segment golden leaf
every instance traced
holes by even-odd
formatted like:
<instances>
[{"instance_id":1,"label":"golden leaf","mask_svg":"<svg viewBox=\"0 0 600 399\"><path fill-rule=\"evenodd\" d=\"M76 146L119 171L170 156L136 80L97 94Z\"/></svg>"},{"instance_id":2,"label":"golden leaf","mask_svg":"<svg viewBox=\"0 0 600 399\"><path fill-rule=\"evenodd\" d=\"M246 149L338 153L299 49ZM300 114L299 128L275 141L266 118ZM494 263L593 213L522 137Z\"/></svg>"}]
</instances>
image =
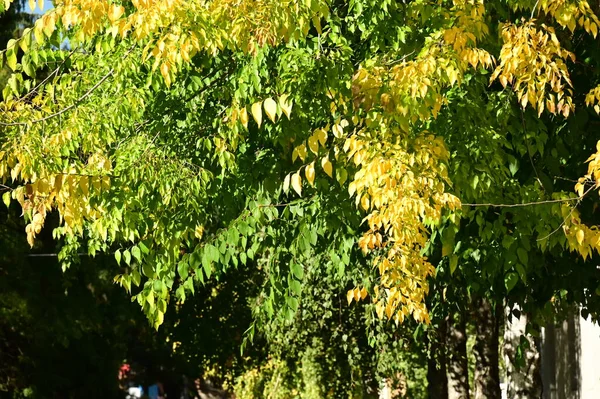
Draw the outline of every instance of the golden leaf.
<instances>
[{"instance_id":1,"label":"golden leaf","mask_svg":"<svg viewBox=\"0 0 600 399\"><path fill-rule=\"evenodd\" d=\"M293 189L297 192L300 197L302 192L301 178L300 174L297 172L291 176L291 185Z\"/></svg>"},{"instance_id":2,"label":"golden leaf","mask_svg":"<svg viewBox=\"0 0 600 399\"><path fill-rule=\"evenodd\" d=\"M261 102L256 102L251 106L251 110L253 117L257 124L259 128L260 128L262 121L262 115Z\"/></svg>"},{"instance_id":3,"label":"golden leaf","mask_svg":"<svg viewBox=\"0 0 600 399\"><path fill-rule=\"evenodd\" d=\"M312 187L314 185L315 173L315 167L314 160L313 162L305 167L305 175L307 180Z\"/></svg>"},{"instance_id":4,"label":"golden leaf","mask_svg":"<svg viewBox=\"0 0 600 399\"><path fill-rule=\"evenodd\" d=\"M267 98L263 103L264 108L267 115L272 122L275 122L276 118L277 110L277 105L273 99L271 98Z\"/></svg>"},{"instance_id":5,"label":"golden leaf","mask_svg":"<svg viewBox=\"0 0 600 399\"><path fill-rule=\"evenodd\" d=\"M288 94L284 94L279 97L279 104L283 112L289 120L290 118L292 106L292 102L288 102L288 98L289 96Z\"/></svg>"},{"instance_id":6,"label":"golden leaf","mask_svg":"<svg viewBox=\"0 0 600 399\"><path fill-rule=\"evenodd\" d=\"M288 193L290 184L290 174L288 174L284 179L283 185L283 189L285 193Z\"/></svg>"},{"instance_id":7,"label":"golden leaf","mask_svg":"<svg viewBox=\"0 0 600 399\"><path fill-rule=\"evenodd\" d=\"M316 135L313 134L313 135L309 137L307 141L309 149L316 155L317 153L318 155L318 148L319 148L318 144L318 140L316 136Z\"/></svg>"},{"instance_id":8,"label":"golden leaf","mask_svg":"<svg viewBox=\"0 0 600 399\"><path fill-rule=\"evenodd\" d=\"M321 165L326 174L330 177L333 178L333 168L332 164L329 159L328 155L326 155L321 161Z\"/></svg>"},{"instance_id":9,"label":"golden leaf","mask_svg":"<svg viewBox=\"0 0 600 399\"><path fill-rule=\"evenodd\" d=\"M248 121L249 119L246 107L242 107L239 112L240 121L247 130L248 128Z\"/></svg>"},{"instance_id":10,"label":"golden leaf","mask_svg":"<svg viewBox=\"0 0 600 399\"><path fill-rule=\"evenodd\" d=\"M360 292L360 296L363 301L366 297L368 293L367 292L366 288L364 287L363 287Z\"/></svg>"},{"instance_id":11,"label":"golden leaf","mask_svg":"<svg viewBox=\"0 0 600 399\"><path fill-rule=\"evenodd\" d=\"M332 127L333 132L334 136L337 138L342 138L343 136L343 129L340 124L337 124Z\"/></svg>"},{"instance_id":12,"label":"golden leaf","mask_svg":"<svg viewBox=\"0 0 600 399\"><path fill-rule=\"evenodd\" d=\"M325 146L327 139L327 134L325 130L321 129L317 129L315 132L315 134L318 140L322 146Z\"/></svg>"},{"instance_id":13,"label":"golden leaf","mask_svg":"<svg viewBox=\"0 0 600 399\"><path fill-rule=\"evenodd\" d=\"M581 229L579 229L576 234L576 238L579 245L582 245L583 241L584 241L585 235L584 231Z\"/></svg>"}]
</instances>

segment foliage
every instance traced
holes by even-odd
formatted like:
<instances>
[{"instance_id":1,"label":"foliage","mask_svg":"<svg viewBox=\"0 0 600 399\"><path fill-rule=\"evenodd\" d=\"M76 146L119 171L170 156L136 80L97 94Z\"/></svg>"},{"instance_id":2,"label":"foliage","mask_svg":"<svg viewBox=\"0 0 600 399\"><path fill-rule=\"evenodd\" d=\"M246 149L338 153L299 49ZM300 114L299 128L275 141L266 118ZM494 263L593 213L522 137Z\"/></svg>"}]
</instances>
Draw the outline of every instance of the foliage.
<instances>
[{"instance_id":1,"label":"foliage","mask_svg":"<svg viewBox=\"0 0 600 399\"><path fill-rule=\"evenodd\" d=\"M257 305L266 316L294 320L304 290L311 286L307 271L330 264L342 272L356 268L355 288L348 291L348 302L372 297L379 316L401 322L410 314L417 322L430 322L425 300L435 268L425 254L439 258L451 277L460 268L470 291L484 291L489 283L495 296L512 295L511 302L546 302L568 284L538 298L536 280L544 273L536 259L560 259L564 247L588 257L596 244L575 210L589 190L575 194L559 179L579 176L577 168L594 139L580 134L593 117L582 107L595 104L597 78L597 51L571 45L571 38L586 42L597 36L598 22L593 6L584 1L538 2L525 1L377 2L371 0L278 2L172 0L123 2L76 0L57 4L17 40L10 41L2 59L15 71L3 93L0 175L16 184L2 198L19 202L24 210L28 240L32 246L52 209L59 212L61 224L53 233L62 242L61 259L66 268L77 251L110 252L128 269L115 280L132 293L156 327L161 324L172 297L183 302L197 283L223 277L243 267L258 267L265 277ZM41 82L35 71L56 64L55 72ZM72 50L57 50L67 38ZM585 65L572 64L582 57Z\"/></svg>"}]
</instances>

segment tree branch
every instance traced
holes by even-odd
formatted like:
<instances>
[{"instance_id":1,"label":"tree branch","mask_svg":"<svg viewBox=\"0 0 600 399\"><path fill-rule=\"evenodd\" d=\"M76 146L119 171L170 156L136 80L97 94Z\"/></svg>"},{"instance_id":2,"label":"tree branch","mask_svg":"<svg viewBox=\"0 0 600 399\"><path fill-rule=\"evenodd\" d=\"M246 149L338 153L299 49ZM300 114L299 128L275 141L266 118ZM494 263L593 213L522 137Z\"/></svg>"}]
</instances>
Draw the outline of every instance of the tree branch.
<instances>
[{"instance_id":1,"label":"tree branch","mask_svg":"<svg viewBox=\"0 0 600 399\"><path fill-rule=\"evenodd\" d=\"M0 126L24 126L45 121L60 115L70 110L76 106L83 101L93 93L100 85L114 73L114 67L105 75L92 87L83 95L72 104L63 109L59 111L42 118L27 122L20 122L8 123L0 122Z\"/></svg>"}]
</instances>

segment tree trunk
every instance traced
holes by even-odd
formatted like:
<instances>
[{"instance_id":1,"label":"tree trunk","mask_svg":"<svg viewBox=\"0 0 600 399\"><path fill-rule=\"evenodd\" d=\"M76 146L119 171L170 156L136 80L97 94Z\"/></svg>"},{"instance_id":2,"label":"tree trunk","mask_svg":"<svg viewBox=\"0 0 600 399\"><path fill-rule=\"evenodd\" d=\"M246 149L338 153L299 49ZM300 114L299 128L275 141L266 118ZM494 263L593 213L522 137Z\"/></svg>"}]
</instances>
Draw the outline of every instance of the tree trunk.
<instances>
[{"instance_id":1,"label":"tree trunk","mask_svg":"<svg viewBox=\"0 0 600 399\"><path fill-rule=\"evenodd\" d=\"M509 398L522 399L536 399L541 398L542 394L541 363L540 350L540 339L535 337L525 335L528 318L526 314L521 314L519 318L513 317L509 312L506 319L504 338L504 350L505 362L507 370L507 394ZM527 340L528 348L522 347L523 352L521 356L517 356L517 348L522 340Z\"/></svg>"},{"instance_id":2,"label":"tree trunk","mask_svg":"<svg viewBox=\"0 0 600 399\"><path fill-rule=\"evenodd\" d=\"M428 398L432 399L448 399L448 383L446 369L446 352L444 347L446 335L446 323L442 322L437 332L438 333L436 337L429 337L429 353L427 363Z\"/></svg>"},{"instance_id":3,"label":"tree trunk","mask_svg":"<svg viewBox=\"0 0 600 399\"><path fill-rule=\"evenodd\" d=\"M448 357L447 355L448 395L449 399L470 399L469 376L468 369L467 346L467 338L465 324L465 318L463 314L451 314L448 319L447 343Z\"/></svg>"},{"instance_id":4,"label":"tree trunk","mask_svg":"<svg viewBox=\"0 0 600 399\"><path fill-rule=\"evenodd\" d=\"M499 320L502 313L502 307L497 305L495 311L487 298L477 298L474 304L473 315L476 331L476 341L473 348L475 358L474 389L474 395L475 399L501 399L501 395L499 375L499 355L498 351L499 347Z\"/></svg>"}]
</instances>

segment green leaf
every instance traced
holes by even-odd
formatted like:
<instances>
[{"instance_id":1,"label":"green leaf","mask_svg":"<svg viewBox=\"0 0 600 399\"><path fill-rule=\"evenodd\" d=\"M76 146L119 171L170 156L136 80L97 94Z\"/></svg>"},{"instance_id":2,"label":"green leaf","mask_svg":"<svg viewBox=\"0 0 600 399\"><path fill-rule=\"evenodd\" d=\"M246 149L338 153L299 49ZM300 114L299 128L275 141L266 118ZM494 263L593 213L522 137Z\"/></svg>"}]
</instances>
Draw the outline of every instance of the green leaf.
<instances>
[{"instance_id":1,"label":"green leaf","mask_svg":"<svg viewBox=\"0 0 600 399\"><path fill-rule=\"evenodd\" d=\"M14 71L16 70L17 62L17 56L16 47L14 44L15 41L16 40L12 39L8 41L6 53L7 65ZM12 42L12 47L11 45Z\"/></svg>"},{"instance_id":2,"label":"green leaf","mask_svg":"<svg viewBox=\"0 0 600 399\"><path fill-rule=\"evenodd\" d=\"M133 256L137 261L141 263L141 254L140 250L137 246L133 246L135 247L132 247L131 252Z\"/></svg>"},{"instance_id":3,"label":"green leaf","mask_svg":"<svg viewBox=\"0 0 600 399\"><path fill-rule=\"evenodd\" d=\"M202 258L202 265L207 278L210 278L212 272L211 261L208 251L204 251Z\"/></svg>"},{"instance_id":4,"label":"green leaf","mask_svg":"<svg viewBox=\"0 0 600 399\"><path fill-rule=\"evenodd\" d=\"M129 265L130 265L131 261L131 254L129 250L125 250L123 253L123 256L126 264Z\"/></svg>"},{"instance_id":5,"label":"green leaf","mask_svg":"<svg viewBox=\"0 0 600 399\"><path fill-rule=\"evenodd\" d=\"M451 275L453 275L457 267L458 263L458 256L453 254L449 258L449 263L450 271Z\"/></svg>"},{"instance_id":6,"label":"green leaf","mask_svg":"<svg viewBox=\"0 0 600 399\"><path fill-rule=\"evenodd\" d=\"M301 283L298 281L294 279L293 278L290 282L290 288L292 292L296 295L300 295L301 293Z\"/></svg>"},{"instance_id":7,"label":"green leaf","mask_svg":"<svg viewBox=\"0 0 600 399\"><path fill-rule=\"evenodd\" d=\"M29 76L31 77L35 77L35 67L32 65L31 60L28 56L24 56L22 62L23 71Z\"/></svg>"},{"instance_id":8,"label":"green leaf","mask_svg":"<svg viewBox=\"0 0 600 399\"><path fill-rule=\"evenodd\" d=\"M291 266L291 270L293 275L298 279L301 280L303 277L304 273L302 265L296 262L292 262L290 266Z\"/></svg>"},{"instance_id":9,"label":"green leaf","mask_svg":"<svg viewBox=\"0 0 600 399\"><path fill-rule=\"evenodd\" d=\"M120 250L117 249L115 252L115 258L118 265L120 265L121 259L121 254Z\"/></svg>"},{"instance_id":10,"label":"green leaf","mask_svg":"<svg viewBox=\"0 0 600 399\"><path fill-rule=\"evenodd\" d=\"M149 278L153 278L154 274L154 271L151 265L147 263L145 263L144 265L143 263L142 270L144 275Z\"/></svg>"},{"instance_id":11,"label":"green leaf","mask_svg":"<svg viewBox=\"0 0 600 399\"><path fill-rule=\"evenodd\" d=\"M136 286L139 286L141 282L141 276L138 270L136 268L132 273L132 277L133 281Z\"/></svg>"},{"instance_id":12,"label":"green leaf","mask_svg":"<svg viewBox=\"0 0 600 399\"><path fill-rule=\"evenodd\" d=\"M505 286L507 290L507 292L509 292L514 288L517 283L519 279L519 277L516 273L512 272L506 274L505 279Z\"/></svg>"},{"instance_id":13,"label":"green leaf","mask_svg":"<svg viewBox=\"0 0 600 399\"><path fill-rule=\"evenodd\" d=\"M517 254L518 258L523 265L527 265L528 263L528 256L527 251L523 248L518 248L517 250Z\"/></svg>"},{"instance_id":14,"label":"green leaf","mask_svg":"<svg viewBox=\"0 0 600 399\"><path fill-rule=\"evenodd\" d=\"M178 265L178 272L182 280L186 280L188 276L188 272L189 266L187 263L188 262L180 261Z\"/></svg>"},{"instance_id":15,"label":"green leaf","mask_svg":"<svg viewBox=\"0 0 600 399\"><path fill-rule=\"evenodd\" d=\"M8 191L4 193L2 197L3 201L7 208L11 207L10 206L11 198L11 193Z\"/></svg>"}]
</instances>

